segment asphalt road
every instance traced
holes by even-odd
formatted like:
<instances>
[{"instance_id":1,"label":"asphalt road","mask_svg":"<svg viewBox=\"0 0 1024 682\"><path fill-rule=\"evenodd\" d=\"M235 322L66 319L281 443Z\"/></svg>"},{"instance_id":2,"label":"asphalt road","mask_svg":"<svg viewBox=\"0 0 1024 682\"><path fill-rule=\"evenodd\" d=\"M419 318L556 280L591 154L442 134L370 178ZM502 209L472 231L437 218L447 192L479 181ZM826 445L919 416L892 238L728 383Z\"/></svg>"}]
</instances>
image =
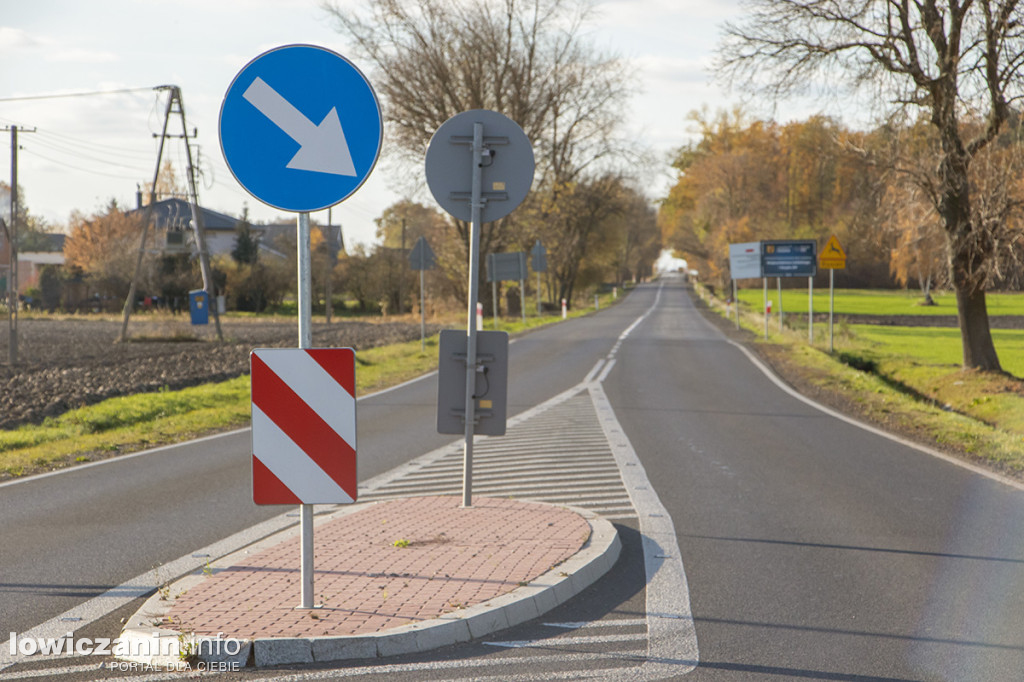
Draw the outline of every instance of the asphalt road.
<instances>
[{"instance_id":1,"label":"asphalt road","mask_svg":"<svg viewBox=\"0 0 1024 682\"><path fill-rule=\"evenodd\" d=\"M828 415L781 389L701 316L681 281L638 288L625 302L599 314L529 334L511 346L510 413L515 414L579 383L599 359L615 356L602 387L674 526L687 577L701 663L685 680L1017 680L1024 667L1024 493ZM0 489L0 627L21 631L104 589L273 514L280 508L257 509L249 502L248 435L239 435ZM631 620L645 617L641 541L634 523L619 524L625 548L619 564L592 588L544 618L507 631L501 638L531 643L512 651L477 642L359 670L366 679L406 680L503 678L514 672L517 679L570 679L592 673L608 679L636 679L637 631ZM429 379L359 402L360 480L364 480L454 439L433 434L436 381ZM609 638L556 634L543 622L586 623L585 632L621 632ZM241 674L238 679L295 672L304 679L328 679L342 671L300 670ZM620 334L649 309L648 315L619 343Z\"/></svg>"},{"instance_id":2,"label":"asphalt road","mask_svg":"<svg viewBox=\"0 0 1024 682\"><path fill-rule=\"evenodd\" d=\"M658 309L631 334L605 384L606 391L661 500L673 518L689 582L701 664L687 679L1024 680L1024 495L1021 491L863 430L820 412L781 390L699 315L687 293L677 286L666 286Z\"/></svg>"}]
</instances>

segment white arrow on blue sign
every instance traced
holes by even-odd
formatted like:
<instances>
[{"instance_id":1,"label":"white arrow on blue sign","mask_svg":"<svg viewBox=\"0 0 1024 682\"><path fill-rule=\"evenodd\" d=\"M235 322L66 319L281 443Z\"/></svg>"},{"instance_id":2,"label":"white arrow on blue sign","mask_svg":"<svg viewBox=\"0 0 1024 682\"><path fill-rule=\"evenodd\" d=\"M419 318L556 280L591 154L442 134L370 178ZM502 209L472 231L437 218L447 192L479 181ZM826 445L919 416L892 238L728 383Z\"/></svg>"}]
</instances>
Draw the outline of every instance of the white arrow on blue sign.
<instances>
[{"instance_id":1,"label":"white arrow on blue sign","mask_svg":"<svg viewBox=\"0 0 1024 682\"><path fill-rule=\"evenodd\" d=\"M256 57L238 73L226 92L220 112L219 130L222 150L229 169L244 188L262 202L284 211L309 212L324 209L343 201L361 186L377 163L383 140L383 124L378 100L369 82L351 62L333 51L313 45L289 45L270 50Z\"/></svg>"}]
</instances>

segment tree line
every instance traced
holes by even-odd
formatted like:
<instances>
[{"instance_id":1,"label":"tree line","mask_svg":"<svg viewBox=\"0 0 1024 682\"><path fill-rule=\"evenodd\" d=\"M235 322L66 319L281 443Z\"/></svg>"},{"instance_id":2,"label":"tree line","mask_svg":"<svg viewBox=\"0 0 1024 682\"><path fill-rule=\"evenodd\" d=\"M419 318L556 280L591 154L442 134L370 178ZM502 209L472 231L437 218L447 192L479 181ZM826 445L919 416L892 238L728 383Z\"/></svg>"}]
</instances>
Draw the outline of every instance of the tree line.
<instances>
[{"instance_id":1,"label":"tree line","mask_svg":"<svg viewBox=\"0 0 1024 682\"><path fill-rule=\"evenodd\" d=\"M325 243L319 244L313 282L319 289L329 279L335 292L353 297L360 307L408 311L418 278L409 270L405 251L424 235L438 256L439 271L432 276L434 288L451 301L465 301L467 289L469 225L438 212L426 198L423 166L425 149L433 131L451 116L472 109L496 109L516 121L532 141L537 168L530 196L511 216L482 226L481 254L529 250L538 239L546 246L548 269L542 279L542 298L554 304L565 298L569 304L597 283L620 283L648 277L662 246L654 212L634 169L646 162L622 136L622 113L631 91L628 63L598 50L586 37L585 25L592 7L584 0L459 0L370 0L355 12L333 1L322 4L326 16L346 38L361 65L366 65L382 103L388 148L383 166L406 197L378 217L378 243L336 253ZM133 228L115 204L90 216L73 215L68 242L69 262L80 269L94 286L112 291L125 287L123 269L112 253L128 254ZM282 263L255 250L251 263L244 258L218 259L216 277L234 302L270 306L293 286L277 275L295 256L287 243L273 248L285 257ZM150 291L179 290L191 264L179 255L150 255L146 276ZM94 260L83 253L94 235L106 232L112 249L90 247ZM491 296L481 301L490 313Z\"/></svg>"},{"instance_id":2,"label":"tree line","mask_svg":"<svg viewBox=\"0 0 1024 682\"><path fill-rule=\"evenodd\" d=\"M998 371L1002 369L992 341L985 292L1011 282L1021 243L1018 212L1020 101L1024 93L1024 11L1019 0L920 0L912 3L882 0L750 0L740 20L727 24L717 55L715 71L729 83L777 102L797 93L842 98L857 96L870 103L880 122L863 155L889 178L885 190L902 207L910 205L903 217L913 223L929 220L929 210L942 231L946 257L945 273L955 294L965 367ZM923 242L910 235L908 246Z\"/></svg>"}]
</instances>

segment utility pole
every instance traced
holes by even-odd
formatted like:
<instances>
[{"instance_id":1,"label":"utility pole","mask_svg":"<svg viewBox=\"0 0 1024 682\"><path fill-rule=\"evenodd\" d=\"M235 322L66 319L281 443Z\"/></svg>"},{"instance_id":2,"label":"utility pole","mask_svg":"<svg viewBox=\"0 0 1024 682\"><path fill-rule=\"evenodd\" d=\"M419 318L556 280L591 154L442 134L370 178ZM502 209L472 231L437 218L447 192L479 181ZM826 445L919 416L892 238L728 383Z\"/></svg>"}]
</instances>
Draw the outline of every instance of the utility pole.
<instances>
[{"instance_id":1,"label":"utility pole","mask_svg":"<svg viewBox=\"0 0 1024 682\"><path fill-rule=\"evenodd\" d=\"M213 313L218 341L224 341L219 316L219 308L215 294L215 289L205 236L205 230L199 208L195 177L197 170L193 165L183 101L180 88L174 86L172 90L172 100L176 99L181 120L188 167L187 171L193 227L195 232L203 283L203 288L207 295L207 300L212 302L211 309Z\"/></svg>"},{"instance_id":2,"label":"utility pole","mask_svg":"<svg viewBox=\"0 0 1024 682\"><path fill-rule=\"evenodd\" d=\"M169 91L162 130L159 136L160 140L149 204L144 215L139 249L134 274L131 281L128 297L125 303L120 341L126 342L128 323L134 307L136 292L136 284L140 276L145 247L156 199L156 189L165 141L169 136L167 130L171 114L179 114L182 125L182 137L185 143L187 166L187 177L193 228L195 232L203 281L203 287L209 302L212 298L213 283L201 214L199 210L195 179L196 170L193 165L182 96L180 88L175 85L163 85L154 89ZM211 306L215 322L218 340L223 341L223 337L216 300Z\"/></svg>"},{"instance_id":3,"label":"utility pole","mask_svg":"<svg viewBox=\"0 0 1024 682\"><path fill-rule=\"evenodd\" d=\"M0 129L11 133L11 176L10 199L10 225L6 230L9 246L8 295L7 301L9 329L8 362L11 367L18 363L18 310L19 306L18 279L17 239L18 191L17 172L18 132L35 132L35 128L30 130L20 129L15 125Z\"/></svg>"},{"instance_id":4,"label":"utility pole","mask_svg":"<svg viewBox=\"0 0 1024 682\"><path fill-rule=\"evenodd\" d=\"M171 90L172 94L168 98L160 140L153 180L150 192L150 199L144 214L139 247L134 273L130 283L129 291L124 305L122 327L118 342L125 342L127 338L127 330L131 314L134 308L137 282L141 272L141 268L145 252L145 248L149 227L156 201L156 189L170 114L173 100L173 90L175 86L166 85L157 87L153 90Z\"/></svg>"}]
</instances>

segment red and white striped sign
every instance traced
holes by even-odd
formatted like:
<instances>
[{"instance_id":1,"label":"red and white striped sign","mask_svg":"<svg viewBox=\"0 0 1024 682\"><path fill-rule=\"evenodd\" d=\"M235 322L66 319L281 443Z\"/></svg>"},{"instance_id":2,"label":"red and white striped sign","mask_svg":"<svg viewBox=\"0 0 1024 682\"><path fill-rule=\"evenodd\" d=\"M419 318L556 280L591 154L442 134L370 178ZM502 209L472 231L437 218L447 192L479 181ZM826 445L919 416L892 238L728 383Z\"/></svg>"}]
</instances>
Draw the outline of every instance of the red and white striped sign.
<instances>
[{"instance_id":1,"label":"red and white striped sign","mask_svg":"<svg viewBox=\"0 0 1024 682\"><path fill-rule=\"evenodd\" d=\"M355 502L357 494L356 445L355 354L351 348L333 349L256 349L251 354L253 500L257 504L337 504Z\"/></svg>"}]
</instances>

